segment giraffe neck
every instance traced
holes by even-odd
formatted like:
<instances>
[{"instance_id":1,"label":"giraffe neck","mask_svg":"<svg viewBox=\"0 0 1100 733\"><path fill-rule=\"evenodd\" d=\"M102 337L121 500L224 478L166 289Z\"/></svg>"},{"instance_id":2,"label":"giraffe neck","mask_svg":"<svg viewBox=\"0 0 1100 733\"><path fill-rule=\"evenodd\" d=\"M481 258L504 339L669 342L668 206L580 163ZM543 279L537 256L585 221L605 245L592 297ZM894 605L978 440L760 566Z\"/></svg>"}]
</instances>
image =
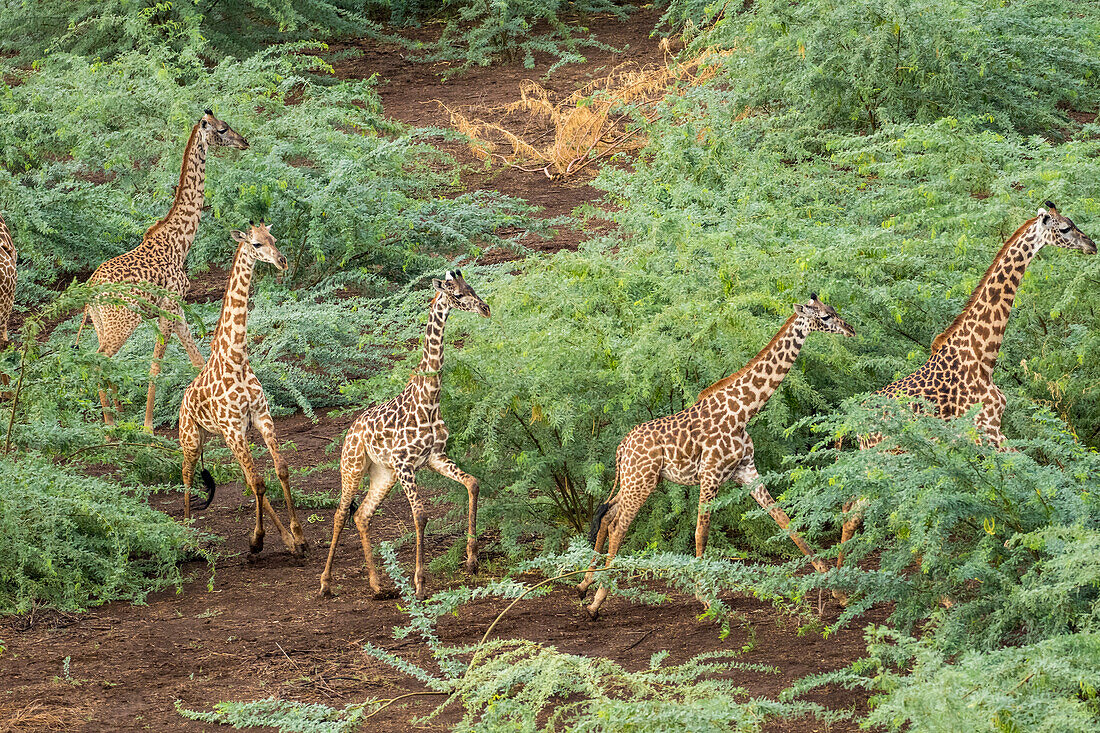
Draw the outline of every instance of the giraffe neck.
<instances>
[{"instance_id":1,"label":"giraffe neck","mask_svg":"<svg viewBox=\"0 0 1100 733\"><path fill-rule=\"evenodd\" d=\"M230 275L223 301L220 317L211 345L211 357L217 354L233 363L247 363L247 321L250 284L256 260L249 250L250 244L246 242L239 246Z\"/></svg>"},{"instance_id":2,"label":"giraffe neck","mask_svg":"<svg viewBox=\"0 0 1100 733\"><path fill-rule=\"evenodd\" d=\"M172 206L166 216L151 227L146 236L146 240L155 232L165 231L178 236L157 239L170 251L171 261L181 266L194 239L201 215L204 200L205 170L208 146L199 126L194 125L185 148L179 177Z\"/></svg>"},{"instance_id":3,"label":"giraffe neck","mask_svg":"<svg viewBox=\"0 0 1100 733\"><path fill-rule=\"evenodd\" d=\"M448 300L437 293L432 302L424 339L423 355L410 380L410 386L416 384L428 391L425 397L430 398L438 393L440 385L440 373L443 362L443 335L450 308Z\"/></svg>"},{"instance_id":4,"label":"giraffe neck","mask_svg":"<svg viewBox=\"0 0 1100 733\"><path fill-rule=\"evenodd\" d=\"M932 354L950 344L964 354L964 363L968 363L980 378L990 379L995 366L1016 294L1028 266L1042 246L1038 235L1029 227L1007 241L973 292L967 304L951 326L932 343Z\"/></svg>"},{"instance_id":5,"label":"giraffe neck","mask_svg":"<svg viewBox=\"0 0 1100 733\"><path fill-rule=\"evenodd\" d=\"M735 400L747 410L745 422L762 409L786 376L801 350L809 331L807 321L796 314L791 316L767 345L740 371L712 385L700 394L699 401L713 395L723 395Z\"/></svg>"},{"instance_id":6,"label":"giraffe neck","mask_svg":"<svg viewBox=\"0 0 1100 733\"><path fill-rule=\"evenodd\" d=\"M423 375L437 374L442 369L443 359L443 334L450 309L450 305L445 298L437 294L432 302L424 339L423 355L417 367L416 372Z\"/></svg>"}]
</instances>

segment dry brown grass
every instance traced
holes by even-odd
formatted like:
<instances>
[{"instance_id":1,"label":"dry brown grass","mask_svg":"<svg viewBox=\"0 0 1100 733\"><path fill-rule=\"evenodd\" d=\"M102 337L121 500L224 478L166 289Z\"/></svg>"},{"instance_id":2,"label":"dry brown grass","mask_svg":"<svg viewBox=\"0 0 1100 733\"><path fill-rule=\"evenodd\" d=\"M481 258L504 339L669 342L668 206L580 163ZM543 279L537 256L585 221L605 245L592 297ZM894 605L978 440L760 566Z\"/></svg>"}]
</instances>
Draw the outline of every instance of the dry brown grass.
<instances>
[{"instance_id":1,"label":"dry brown grass","mask_svg":"<svg viewBox=\"0 0 1100 733\"><path fill-rule=\"evenodd\" d=\"M662 67L620 67L605 77L580 88L561 101L555 101L553 93L534 81L526 80L520 84L520 98L511 104L495 107L474 106L452 109L445 107L455 128L470 138L471 151L482 160L492 160L528 172L542 171L549 179L570 177L615 154L635 150L646 144L642 123L654 120L659 101L678 90L702 83L717 73L715 61L731 52L709 50L684 63L671 59Z\"/></svg>"},{"instance_id":2,"label":"dry brown grass","mask_svg":"<svg viewBox=\"0 0 1100 733\"><path fill-rule=\"evenodd\" d=\"M0 705L0 733L35 733L53 731L71 731L86 718L78 708L49 706L37 701L32 702L19 708L9 705Z\"/></svg>"}]
</instances>

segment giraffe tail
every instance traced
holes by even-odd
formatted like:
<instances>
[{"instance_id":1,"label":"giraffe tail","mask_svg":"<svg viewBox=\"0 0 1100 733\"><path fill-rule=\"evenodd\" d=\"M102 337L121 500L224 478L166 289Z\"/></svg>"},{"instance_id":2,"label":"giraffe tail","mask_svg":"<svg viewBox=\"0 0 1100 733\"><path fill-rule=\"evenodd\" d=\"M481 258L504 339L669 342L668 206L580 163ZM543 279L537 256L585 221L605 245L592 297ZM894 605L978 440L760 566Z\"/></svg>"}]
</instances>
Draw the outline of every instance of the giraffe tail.
<instances>
[{"instance_id":1,"label":"giraffe tail","mask_svg":"<svg viewBox=\"0 0 1100 733\"><path fill-rule=\"evenodd\" d=\"M193 505L193 508L198 511L205 510L211 503L215 495L216 485L214 478L207 469L203 468L200 475L206 491L206 499L201 505L197 504Z\"/></svg>"},{"instance_id":2,"label":"giraffe tail","mask_svg":"<svg viewBox=\"0 0 1100 733\"><path fill-rule=\"evenodd\" d=\"M589 531L589 544L594 546L603 519L608 512L613 506L611 502L605 502L599 505L592 519Z\"/></svg>"},{"instance_id":3,"label":"giraffe tail","mask_svg":"<svg viewBox=\"0 0 1100 733\"><path fill-rule=\"evenodd\" d=\"M83 329L86 323L88 316L88 312L87 307L84 308L82 320L77 332L75 340L73 346L74 349L78 348L81 335Z\"/></svg>"},{"instance_id":4,"label":"giraffe tail","mask_svg":"<svg viewBox=\"0 0 1100 733\"><path fill-rule=\"evenodd\" d=\"M611 492L607 500L599 505L594 514L590 525L589 534L589 544L594 546L602 522L606 515L610 512L613 519L617 505L615 500L619 482L619 458L617 450L616 455L616 472Z\"/></svg>"}]
</instances>

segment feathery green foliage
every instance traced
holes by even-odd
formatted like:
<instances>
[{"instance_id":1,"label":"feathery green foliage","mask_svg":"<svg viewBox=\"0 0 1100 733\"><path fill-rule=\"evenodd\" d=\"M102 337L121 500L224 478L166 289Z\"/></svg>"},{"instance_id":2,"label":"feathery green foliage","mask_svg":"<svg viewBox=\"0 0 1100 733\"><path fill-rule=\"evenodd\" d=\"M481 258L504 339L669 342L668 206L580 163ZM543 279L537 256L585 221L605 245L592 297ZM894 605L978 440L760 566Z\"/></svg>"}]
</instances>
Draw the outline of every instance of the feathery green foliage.
<instances>
[{"instance_id":1,"label":"feathery green foliage","mask_svg":"<svg viewBox=\"0 0 1100 733\"><path fill-rule=\"evenodd\" d=\"M184 528L166 515L149 507L140 490L70 471L36 455L0 456L0 471L4 478L4 489L0 496L0 614L26 612L38 604L71 612L117 599L140 601L151 591L183 582L178 563L189 553L199 551L195 532Z\"/></svg>"}]
</instances>

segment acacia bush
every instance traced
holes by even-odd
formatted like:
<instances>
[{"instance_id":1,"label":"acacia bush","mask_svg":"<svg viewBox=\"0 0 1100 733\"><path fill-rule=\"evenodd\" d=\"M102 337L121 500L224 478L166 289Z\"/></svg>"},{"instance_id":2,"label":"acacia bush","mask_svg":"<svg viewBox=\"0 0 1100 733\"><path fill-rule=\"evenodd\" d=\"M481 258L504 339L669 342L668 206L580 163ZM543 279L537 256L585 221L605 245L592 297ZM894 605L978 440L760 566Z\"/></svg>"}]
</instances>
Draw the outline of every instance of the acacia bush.
<instances>
[{"instance_id":1,"label":"acacia bush","mask_svg":"<svg viewBox=\"0 0 1100 733\"><path fill-rule=\"evenodd\" d=\"M582 48L610 49L585 27L572 22L573 17L583 19L598 14L606 14L622 19L629 13L629 4L612 0L451 0L440 4L424 3L417 0L374 0L374 13L395 23L417 23L428 19L443 22L441 35L435 41L411 41L390 34L389 40L396 40L418 53L421 61L454 63L444 76L462 72L473 66L487 66L496 61L522 61L527 69L535 67L535 53L550 55L556 59L547 72L547 76L563 64L583 62Z\"/></svg>"},{"instance_id":2,"label":"acacia bush","mask_svg":"<svg viewBox=\"0 0 1100 733\"><path fill-rule=\"evenodd\" d=\"M456 178L449 159L383 117L377 95L368 81L329 83L311 45L276 46L240 61L228 58L211 68L128 51L109 63L56 53L29 71L8 67L9 82L0 82L0 104L8 122L0 136L0 203L27 267L21 301L43 299L42 286L67 273L83 273L137 244L146 228L170 208L184 144L202 109L210 107L250 141L249 151L214 150L207 165L206 195L212 209L202 222L188 262L192 268L229 265L233 249L228 233L251 219L268 221L292 267L288 277L294 285L311 285L337 273L373 293L439 262L435 253L477 252L484 245L511 245L519 235L497 236L500 228L523 229L531 223L528 205L502 196L476 193L447 197Z\"/></svg>"},{"instance_id":3,"label":"acacia bush","mask_svg":"<svg viewBox=\"0 0 1100 733\"><path fill-rule=\"evenodd\" d=\"M368 33L371 27L362 13L362 4L348 0L221 0L215 3L201 3L196 0L158 1L98 0L94 2L67 2L63 0L42 0L32 3L6 3L0 7L0 50L18 54L23 60L36 61L43 55L60 52L109 59L133 50L185 57L217 58L254 52L272 43L305 40L313 38Z\"/></svg>"},{"instance_id":4,"label":"acacia bush","mask_svg":"<svg viewBox=\"0 0 1100 733\"><path fill-rule=\"evenodd\" d=\"M66 611L76 611L113 600L141 601L150 591L183 583L178 563L188 555L199 551L199 535L149 506L140 490L65 469L30 453L17 456L0 456L0 472L4 477L4 490L0 496L0 614L23 613L40 604Z\"/></svg>"},{"instance_id":5,"label":"acacia bush","mask_svg":"<svg viewBox=\"0 0 1100 733\"><path fill-rule=\"evenodd\" d=\"M1003 3L992 0L815 0L793 4L778 0L762 0L739 12L717 2L708 11L718 17L694 43L738 50L724 60L729 78L734 79L732 104L739 110L749 107L771 113L791 112L807 124L870 132L887 122L932 122L945 117L982 116L992 128L1025 132L1052 131L1069 121L1060 105L1089 109L1099 100L1095 77L1100 70L1096 32L1100 18L1095 6L1080 6L1056 0L1030 3Z\"/></svg>"}]
</instances>

